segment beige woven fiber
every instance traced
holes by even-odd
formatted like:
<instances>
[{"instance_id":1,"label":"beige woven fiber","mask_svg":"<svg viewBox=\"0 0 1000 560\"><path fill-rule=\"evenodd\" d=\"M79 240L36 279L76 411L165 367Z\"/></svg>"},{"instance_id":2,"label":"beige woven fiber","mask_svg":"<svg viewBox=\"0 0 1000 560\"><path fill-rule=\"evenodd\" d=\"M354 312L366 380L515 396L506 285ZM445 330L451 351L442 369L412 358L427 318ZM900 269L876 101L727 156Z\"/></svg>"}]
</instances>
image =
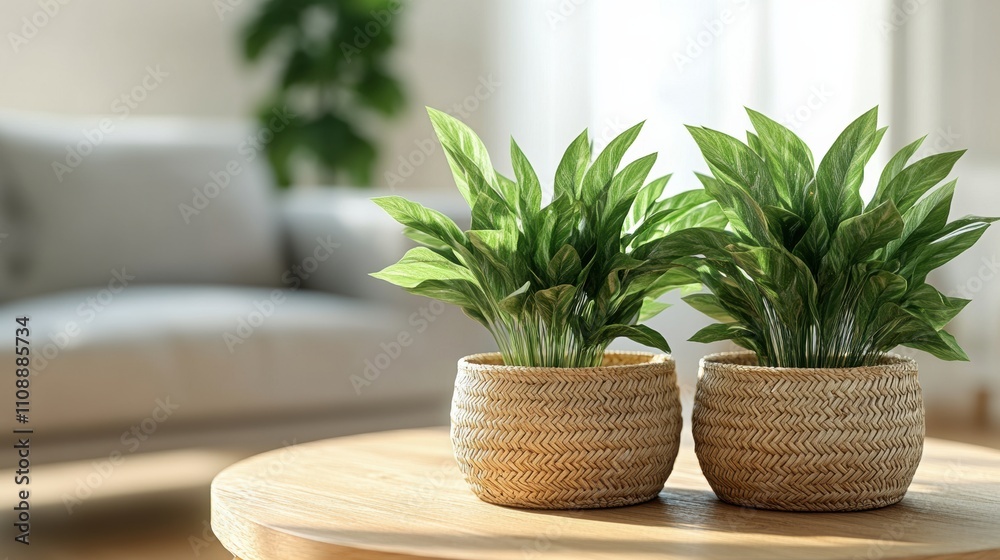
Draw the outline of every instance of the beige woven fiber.
<instances>
[{"instance_id":1,"label":"beige woven fiber","mask_svg":"<svg viewBox=\"0 0 1000 560\"><path fill-rule=\"evenodd\" d=\"M850 368L774 368L757 366L753 352L711 354L701 360L693 414L693 431L696 452L703 473L719 498L729 503L756 508L795 511L854 511L882 507L901 501L912 479L922 454L924 431L924 410L915 360L888 353L877 366Z\"/></svg>"},{"instance_id":2,"label":"beige woven fiber","mask_svg":"<svg viewBox=\"0 0 1000 560\"><path fill-rule=\"evenodd\" d=\"M670 356L636 352L606 352L602 366L590 368L560 368L504 366L500 354L479 354L460 359L451 413L451 440L460 468L475 494L488 503L526 508L569 509L625 506L649 500L658 495L671 471L678 451L682 419L674 362Z\"/></svg>"}]
</instances>

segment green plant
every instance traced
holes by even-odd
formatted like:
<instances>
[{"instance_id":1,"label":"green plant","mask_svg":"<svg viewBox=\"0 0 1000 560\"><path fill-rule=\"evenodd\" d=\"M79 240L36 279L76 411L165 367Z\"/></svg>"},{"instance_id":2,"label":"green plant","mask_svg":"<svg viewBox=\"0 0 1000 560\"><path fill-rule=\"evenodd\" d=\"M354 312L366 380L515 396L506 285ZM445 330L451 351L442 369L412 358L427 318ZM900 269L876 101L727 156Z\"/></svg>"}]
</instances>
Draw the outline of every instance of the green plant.
<instances>
[{"instance_id":1,"label":"green plant","mask_svg":"<svg viewBox=\"0 0 1000 560\"><path fill-rule=\"evenodd\" d=\"M591 162L591 146L586 130L572 142L557 167L551 202L543 206L541 183L516 142L510 141L515 181L496 172L481 141L467 126L445 114L428 108L430 118L446 154L458 188L471 208L471 230L463 231L448 217L397 196L375 198L375 202L407 228L406 234L424 246L411 249L399 262L373 275L414 293L457 305L492 332L507 365L577 367L598 365L608 344L619 336L669 352L668 344L660 334L639 323L666 307L655 299L672 288L690 284L690 276L681 265L682 257L663 254L659 247L676 232L693 225L722 228L726 221L719 208L701 189L660 200L669 175L644 184L657 156L652 153L617 170L625 153L640 131L641 123L620 134Z\"/></svg>"},{"instance_id":2,"label":"green plant","mask_svg":"<svg viewBox=\"0 0 1000 560\"><path fill-rule=\"evenodd\" d=\"M950 360L969 359L945 327L969 301L944 295L926 282L927 274L972 246L995 218L969 216L947 222L956 181L937 187L964 151L936 154L906 165L924 139L913 142L893 156L881 174L873 198L864 204L860 192L864 168L887 129L877 127L877 107L848 125L815 169L811 151L793 132L761 114L747 109L756 134L748 132L748 144L708 128L689 127L713 175L698 175L706 190L721 206L731 224L729 231L690 230L678 242L693 244L702 256L696 275L711 293L688 295L685 301L720 322L702 329L691 340L702 342L730 340L756 353L760 364L775 367L852 367L877 363L882 354L901 344Z\"/></svg>"},{"instance_id":3,"label":"green plant","mask_svg":"<svg viewBox=\"0 0 1000 560\"><path fill-rule=\"evenodd\" d=\"M245 58L257 62L270 53L281 62L280 81L260 110L259 118L262 129L269 129L274 139L265 142L267 155L279 186L286 187L294 181L294 162L303 159L312 160L330 176L326 180L348 180L360 185L369 185L377 153L375 144L371 137L371 124L395 114L403 107L404 97L400 84L388 69L388 57L395 41L395 27L402 0L267 0L245 26L243 45ZM275 113L294 116L279 128L274 126Z\"/></svg>"}]
</instances>

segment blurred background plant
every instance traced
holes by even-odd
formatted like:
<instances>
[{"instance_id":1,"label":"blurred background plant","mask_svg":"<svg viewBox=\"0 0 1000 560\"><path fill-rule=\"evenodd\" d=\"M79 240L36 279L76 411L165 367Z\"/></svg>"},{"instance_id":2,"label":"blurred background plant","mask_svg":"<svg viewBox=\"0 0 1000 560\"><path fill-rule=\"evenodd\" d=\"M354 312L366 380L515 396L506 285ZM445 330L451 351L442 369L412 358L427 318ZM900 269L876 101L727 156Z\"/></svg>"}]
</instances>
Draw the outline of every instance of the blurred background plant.
<instances>
[{"instance_id":1,"label":"blurred background plant","mask_svg":"<svg viewBox=\"0 0 1000 560\"><path fill-rule=\"evenodd\" d=\"M403 6L400 0L266 0L243 29L243 51L247 60L259 64L271 55L280 61L280 79L259 109L258 116L262 127L267 127L276 112L294 115L284 128L270 127L274 137L265 147L278 185L284 189L295 182L301 170L300 161L316 166L319 177L326 184L349 183L369 187L378 152L374 132L381 121L397 114L405 103L403 88L388 66L388 60L395 42L396 20Z\"/></svg>"}]
</instances>

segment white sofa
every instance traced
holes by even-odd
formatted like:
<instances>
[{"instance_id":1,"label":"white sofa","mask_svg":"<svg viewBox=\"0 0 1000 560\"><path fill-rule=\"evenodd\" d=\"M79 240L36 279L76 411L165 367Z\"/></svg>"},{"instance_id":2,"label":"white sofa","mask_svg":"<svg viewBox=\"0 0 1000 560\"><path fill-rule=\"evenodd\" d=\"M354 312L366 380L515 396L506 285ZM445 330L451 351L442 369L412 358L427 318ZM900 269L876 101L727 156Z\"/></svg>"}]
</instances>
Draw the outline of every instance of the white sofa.
<instances>
[{"instance_id":1,"label":"white sofa","mask_svg":"<svg viewBox=\"0 0 1000 560\"><path fill-rule=\"evenodd\" d=\"M72 118L0 112L0 363L13 367L15 317L30 316L32 359L30 426L46 443L37 447L33 460L46 462L196 446L235 445L260 449L344 433L445 422L457 358L495 347L487 334L456 310L403 293L366 275L396 260L409 246L398 226L367 199L377 193L366 190L315 188L280 195L273 187L262 155L248 139L259 134L249 124L167 119ZM441 195L422 198L463 220L461 198ZM14 417L12 383L0 391L0 413ZM1 454L0 466L10 465L13 454Z\"/></svg>"}]
</instances>

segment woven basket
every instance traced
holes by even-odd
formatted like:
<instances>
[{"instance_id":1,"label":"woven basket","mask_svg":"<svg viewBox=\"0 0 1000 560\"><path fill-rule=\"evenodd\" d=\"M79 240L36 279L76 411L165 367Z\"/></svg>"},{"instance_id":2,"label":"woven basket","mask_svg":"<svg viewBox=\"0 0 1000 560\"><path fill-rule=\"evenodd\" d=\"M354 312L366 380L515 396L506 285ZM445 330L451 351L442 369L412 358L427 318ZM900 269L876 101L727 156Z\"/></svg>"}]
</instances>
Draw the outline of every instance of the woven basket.
<instances>
[{"instance_id":1,"label":"woven basket","mask_svg":"<svg viewBox=\"0 0 1000 560\"><path fill-rule=\"evenodd\" d=\"M500 354L479 354L460 359L451 413L451 440L457 461L474 493L488 503L528 508L569 509L624 506L650 500L661 491L677 456L682 418L673 358L649 353L606 352L602 366L590 368L519 367L502 365Z\"/></svg>"},{"instance_id":2,"label":"woven basket","mask_svg":"<svg viewBox=\"0 0 1000 560\"><path fill-rule=\"evenodd\" d=\"M901 501L921 459L924 431L924 415L916 361L889 353L878 366L851 368L774 368L757 366L753 352L715 354L702 358L693 414L693 434L702 471L719 498L735 505L789 511L852 511L878 508Z\"/></svg>"}]
</instances>

